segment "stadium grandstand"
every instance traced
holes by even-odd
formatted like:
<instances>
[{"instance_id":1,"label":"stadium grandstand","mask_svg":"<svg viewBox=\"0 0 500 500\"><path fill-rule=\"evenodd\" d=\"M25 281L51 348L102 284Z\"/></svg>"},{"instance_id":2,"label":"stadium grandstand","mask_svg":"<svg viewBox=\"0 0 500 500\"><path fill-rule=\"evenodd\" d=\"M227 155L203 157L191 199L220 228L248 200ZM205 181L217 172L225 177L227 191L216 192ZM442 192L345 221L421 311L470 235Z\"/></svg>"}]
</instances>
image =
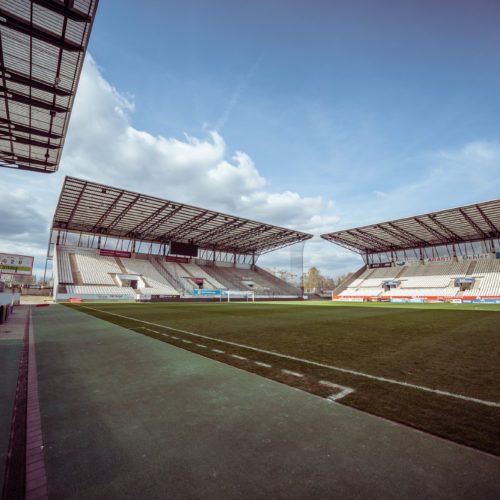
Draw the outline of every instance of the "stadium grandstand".
<instances>
[{"instance_id":1,"label":"stadium grandstand","mask_svg":"<svg viewBox=\"0 0 500 500\"><path fill-rule=\"evenodd\" d=\"M402 219L324 234L324 239L363 255L364 266L339 285L333 292L334 300L357 301L427 302L431 301L484 302L500 303L500 199Z\"/></svg>"},{"instance_id":2,"label":"stadium grandstand","mask_svg":"<svg viewBox=\"0 0 500 500\"><path fill-rule=\"evenodd\" d=\"M305 233L129 191L66 176L55 212L50 235L47 259L53 260L54 296L56 300L84 299L89 300L153 300L234 295L245 296L251 294L253 298L296 298L301 296L300 287L288 283L255 265L260 255L307 240L313 236Z\"/></svg>"},{"instance_id":3,"label":"stadium grandstand","mask_svg":"<svg viewBox=\"0 0 500 500\"><path fill-rule=\"evenodd\" d=\"M0 0L0 7L0 117L0 166L46 173L55 172L58 168L73 103L98 3L98 0L84 0L63 2L48 0Z\"/></svg>"}]
</instances>

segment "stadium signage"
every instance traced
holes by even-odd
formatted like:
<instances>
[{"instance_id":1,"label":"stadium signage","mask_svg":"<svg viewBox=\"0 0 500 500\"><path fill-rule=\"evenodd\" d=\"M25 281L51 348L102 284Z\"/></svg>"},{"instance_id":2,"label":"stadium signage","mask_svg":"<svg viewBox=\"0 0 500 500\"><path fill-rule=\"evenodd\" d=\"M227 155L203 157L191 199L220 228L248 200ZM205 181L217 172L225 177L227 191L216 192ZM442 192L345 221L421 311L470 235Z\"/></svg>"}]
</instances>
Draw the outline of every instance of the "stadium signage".
<instances>
[{"instance_id":1,"label":"stadium signage","mask_svg":"<svg viewBox=\"0 0 500 500\"><path fill-rule=\"evenodd\" d=\"M218 296L222 295L222 294L221 290L216 290L194 289L193 292L194 295L201 295Z\"/></svg>"},{"instance_id":2,"label":"stadium signage","mask_svg":"<svg viewBox=\"0 0 500 500\"><path fill-rule=\"evenodd\" d=\"M132 256L131 252L113 250L101 249L99 253L100 256L121 257L126 258L131 258Z\"/></svg>"},{"instance_id":3,"label":"stadium signage","mask_svg":"<svg viewBox=\"0 0 500 500\"><path fill-rule=\"evenodd\" d=\"M33 267L34 257L14 254L10 254L0 253L0 274L17 275L31 276Z\"/></svg>"},{"instance_id":4,"label":"stadium signage","mask_svg":"<svg viewBox=\"0 0 500 500\"><path fill-rule=\"evenodd\" d=\"M166 256L165 259L167 262L182 263L189 263L189 259L186 257L170 256Z\"/></svg>"},{"instance_id":5,"label":"stadium signage","mask_svg":"<svg viewBox=\"0 0 500 500\"><path fill-rule=\"evenodd\" d=\"M452 261L453 257L449 256L444 256L440 257L435 257L423 259L426 261L424 262L447 262Z\"/></svg>"},{"instance_id":6,"label":"stadium signage","mask_svg":"<svg viewBox=\"0 0 500 500\"><path fill-rule=\"evenodd\" d=\"M484 253L480 254L465 255L458 257L458 261L463 260L465 261L468 260L486 260L491 258L491 254L487 253Z\"/></svg>"},{"instance_id":7,"label":"stadium signage","mask_svg":"<svg viewBox=\"0 0 500 500\"><path fill-rule=\"evenodd\" d=\"M383 262L379 263L373 263L369 266L372 268L379 268L390 267L392 266L391 262Z\"/></svg>"}]
</instances>

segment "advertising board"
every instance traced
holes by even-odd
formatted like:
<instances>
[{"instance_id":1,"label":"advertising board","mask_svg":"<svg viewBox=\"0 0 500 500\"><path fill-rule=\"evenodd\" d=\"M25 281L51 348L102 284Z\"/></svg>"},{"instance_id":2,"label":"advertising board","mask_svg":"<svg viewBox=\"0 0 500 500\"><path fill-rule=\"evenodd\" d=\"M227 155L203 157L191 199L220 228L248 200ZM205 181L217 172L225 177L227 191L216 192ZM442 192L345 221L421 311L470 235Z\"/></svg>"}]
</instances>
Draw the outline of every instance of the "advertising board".
<instances>
[{"instance_id":1,"label":"advertising board","mask_svg":"<svg viewBox=\"0 0 500 500\"><path fill-rule=\"evenodd\" d=\"M0 275L4 274L13 275L18 275L31 276L33 267L34 257L21 255L0 253Z\"/></svg>"},{"instance_id":2,"label":"advertising board","mask_svg":"<svg viewBox=\"0 0 500 500\"><path fill-rule=\"evenodd\" d=\"M222 295L222 291L220 290L199 289L198 289L194 289L193 292L194 295L213 296L218 296Z\"/></svg>"},{"instance_id":3,"label":"advertising board","mask_svg":"<svg viewBox=\"0 0 500 500\"><path fill-rule=\"evenodd\" d=\"M114 250L102 249L99 252L100 256L120 257L127 258L131 258L132 256L131 252Z\"/></svg>"}]
</instances>

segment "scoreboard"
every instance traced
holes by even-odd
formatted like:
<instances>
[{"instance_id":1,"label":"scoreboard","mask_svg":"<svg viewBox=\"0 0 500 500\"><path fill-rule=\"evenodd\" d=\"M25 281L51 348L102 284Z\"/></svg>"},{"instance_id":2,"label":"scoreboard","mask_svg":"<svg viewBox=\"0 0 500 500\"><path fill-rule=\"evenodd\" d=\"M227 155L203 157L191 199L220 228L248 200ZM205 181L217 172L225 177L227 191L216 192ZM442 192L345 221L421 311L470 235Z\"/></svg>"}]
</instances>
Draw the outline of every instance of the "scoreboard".
<instances>
[{"instance_id":1,"label":"scoreboard","mask_svg":"<svg viewBox=\"0 0 500 500\"><path fill-rule=\"evenodd\" d=\"M31 276L33 268L34 257L21 255L0 253L0 275L5 274L14 275L18 275Z\"/></svg>"}]
</instances>

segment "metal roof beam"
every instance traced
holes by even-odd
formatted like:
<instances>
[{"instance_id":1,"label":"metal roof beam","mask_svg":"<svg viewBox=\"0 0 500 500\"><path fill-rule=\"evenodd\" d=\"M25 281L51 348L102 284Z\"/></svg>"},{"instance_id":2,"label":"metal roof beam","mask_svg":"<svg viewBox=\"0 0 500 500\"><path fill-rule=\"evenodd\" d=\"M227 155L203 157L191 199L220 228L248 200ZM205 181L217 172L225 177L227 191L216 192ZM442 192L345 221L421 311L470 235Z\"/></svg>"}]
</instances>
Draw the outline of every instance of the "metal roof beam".
<instances>
[{"instance_id":1,"label":"metal roof beam","mask_svg":"<svg viewBox=\"0 0 500 500\"><path fill-rule=\"evenodd\" d=\"M62 135L53 133L54 132L39 129L32 127L27 126L10 121L4 118L0 118L0 131L5 129L7 126L10 131L14 130L21 133L25 133L53 139L62 139L63 137Z\"/></svg>"},{"instance_id":2,"label":"metal roof beam","mask_svg":"<svg viewBox=\"0 0 500 500\"><path fill-rule=\"evenodd\" d=\"M47 92L62 97L69 97L73 95L73 92L58 88L55 83L52 85L36 78L27 76L12 69L8 68L0 64L0 72L2 72L6 82L13 82Z\"/></svg>"},{"instance_id":3,"label":"metal roof beam","mask_svg":"<svg viewBox=\"0 0 500 500\"><path fill-rule=\"evenodd\" d=\"M358 230L349 230L344 232L348 234L348 235L359 240L360 239L369 245L365 246L372 251L379 251L380 249L381 243L375 240L368 235L365 235L362 231L358 232ZM382 247L386 247L388 242L384 242L384 246L383 244Z\"/></svg>"},{"instance_id":4,"label":"metal roof beam","mask_svg":"<svg viewBox=\"0 0 500 500\"><path fill-rule=\"evenodd\" d=\"M27 96L7 88L8 87L0 86L0 92L3 92L5 99L36 107L47 110L51 112L58 113L67 113L69 110L69 108L56 105L46 101Z\"/></svg>"},{"instance_id":5,"label":"metal roof beam","mask_svg":"<svg viewBox=\"0 0 500 500\"><path fill-rule=\"evenodd\" d=\"M181 223L173 229L164 234L165 239L171 241L177 239L181 239L191 231L197 228L201 225L207 222L216 218L218 214L213 215L207 219L203 219L209 212L208 210L204 210L204 211L192 217L188 221Z\"/></svg>"},{"instance_id":6,"label":"metal roof beam","mask_svg":"<svg viewBox=\"0 0 500 500\"><path fill-rule=\"evenodd\" d=\"M86 188L88 184L87 182L84 182L82 187L78 196L68 219L66 223L69 226L79 205L81 200L82 200Z\"/></svg>"},{"instance_id":7,"label":"metal roof beam","mask_svg":"<svg viewBox=\"0 0 500 500\"><path fill-rule=\"evenodd\" d=\"M454 240L460 240L460 237L454 232L445 225L440 222L435 214L430 214L428 217L450 237Z\"/></svg>"},{"instance_id":8,"label":"metal roof beam","mask_svg":"<svg viewBox=\"0 0 500 500\"><path fill-rule=\"evenodd\" d=\"M38 165L43 166L55 166L56 164L52 162L40 160L18 155L8 151L0 150L0 158L7 163L11 163L15 164L19 161L23 163ZM9 157L11 158L6 158L6 156Z\"/></svg>"},{"instance_id":9,"label":"metal roof beam","mask_svg":"<svg viewBox=\"0 0 500 500\"><path fill-rule=\"evenodd\" d=\"M355 229L356 233L362 234L364 236L370 241L379 246L385 247L389 245L389 247L393 246L397 246L385 240L360 229Z\"/></svg>"},{"instance_id":10,"label":"metal roof beam","mask_svg":"<svg viewBox=\"0 0 500 500\"><path fill-rule=\"evenodd\" d=\"M0 128L0 139L11 140L15 143L25 144L36 147L52 149L58 149L62 146L58 145L52 144L45 142L38 141L28 138L30 137L25 137L5 132Z\"/></svg>"},{"instance_id":11,"label":"metal roof beam","mask_svg":"<svg viewBox=\"0 0 500 500\"><path fill-rule=\"evenodd\" d=\"M405 244L412 245L418 245L418 243L414 240L416 239L411 239L407 237L401 233L395 231L381 225L378 225L374 227L376 227L380 230L388 234L392 237L404 242Z\"/></svg>"},{"instance_id":12,"label":"metal roof beam","mask_svg":"<svg viewBox=\"0 0 500 500\"><path fill-rule=\"evenodd\" d=\"M219 228L215 230L208 230L204 232L197 239L198 243L204 242L208 240L213 242L214 245L218 245L217 237L220 235L224 235L227 234L228 230L233 230L243 226L251 221L246 220L236 219L223 225Z\"/></svg>"},{"instance_id":13,"label":"metal roof beam","mask_svg":"<svg viewBox=\"0 0 500 500\"><path fill-rule=\"evenodd\" d=\"M435 236L441 244L445 244L450 243L450 240L428 224L423 221L419 218L414 218L414 221L418 223L419 225L423 227L429 232ZM432 247L432 243L429 242L428 245Z\"/></svg>"},{"instance_id":14,"label":"metal roof beam","mask_svg":"<svg viewBox=\"0 0 500 500\"><path fill-rule=\"evenodd\" d=\"M89 22L93 19L90 16L80 11L74 9L74 0L66 0L65 5L55 2L52 0L32 0L33 3L41 6L53 12L61 15L76 22Z\"/></svg>"},{"instance_id":15,"label":"metal roof beam","mask_svg":"<svg viewBox=\"0 0 500 500\"><path fill-rule=\"evenodd\" d=\"M92 231L93 231L97 230L106 219L114 208L115 208L118 203L125 193L122 191L115 198L111 204L104 213L94 225L92 229Z\"/></svg>"},{"instance_id":16,"label":"metal roof beam","mask_svg":"<svg viewBox=\"0 0 500 500\"><path fill-rule=\"evenodd\" d=\"M109 224L106 230L107 232L118 224L127 214L130 210L140 198L141 196L139 193L116 218Z\"/></svg>"},{"instance_id":17,"label":"metal roof beam","mask_svg":"<svg viewBox=\"0 0 500 500\"><path fill-rule=\"evenodd\" d=\"M166 209L170 206L169 202L165 203L151 214L149 215L126 234L128 236L138 237L142 231L138 230L148 226L152 220L159 215Z\"/></svg>"},{"instance_id":18,"label":"metal roof beam","mask_svg":"<svg viewBox=\"0 0 500 500\"><path fill-rule=\"evenodd\" d=\"M363 254L366 252L366 248L354 245L353 243L337 235L334 236L326 234L328 235L322 235L323 238L331 242L349 250L354 251L358 253Z\"/></svg>"},{"instance_id":19,"label":"metal roof beam","mask_svg":"<svg viewBox=\"0 0 500 500\"><path fill-rule=\"evenodd\" d=\"M469 225L480 235L487 238L488 234L483 231L468 215L462 208L459 208L458 210Z\"/></svg>"},{"instance_id":20,"label":"metal roof beam","mask_svg":"<svg viewBox=\"0 0 500 500\"><path fill-rule=\"evenodd\" d=\"M152 223L149 228L143 230L141 234L144 234L151 230L151 228L155 227L158 229L167 221L171 218L177 213L183 209L182 205L178 206L170 212L163 216L160 220L152 222Z\"/></svg>"},{"instance_id":21,"label":"metal roof beam","mask_svg":"<svg viewBox=\"0 0 500 500\"><path fill-rule=\"evenodd\" d=\"M255 226L242 232L238 234L229 234L222 237L221 239L217 240L217 244L225 244L229 239L232 243L236 243L242 239L246 238L249 234L250 237L256 233L259 233L258 228L262 229L263 225L258 225L260 226ZM244 227L243 223L240 227ZM260 233L265 232L261 230Z\"/></svg>"},{"instance_id":22,"label":"metal roof beam","mask_svg":"<svg viewBox=\"0 0 500 500\"><path fill-rule=\"evenodd\" d=\"M408 239L409 241L416 240L425 245L427 242L423 239L409 232L405 229L395 225L394 223L390 222L386 223L398 232L400 232L405 235Z\"/></svg>"},{"instance_id":23,"label":"metal roof beam","mask_svg":"<svg viewBox=\"0 0 500 500\"><path fill-rule=\"evenodd\" d=\"M485 221L492 231L494 235L494 237L500 235L500 229L496 227L493 223L486 215L479 205L475 205L475 207L483 219Z\"/></svg>"},{"instance_id":24,"label":"metal roof beam","mask_svg":"<svg viewBox=\"0 0 500 500\"><path fill-rule=\"evenodd\" d=\"M58 48L72 52L83 52L85 47L77 44L39 26L35 26L27 20L23 19L0 7L0 24L14 30L52 45Z\"/></svg>"}]
</instances>

